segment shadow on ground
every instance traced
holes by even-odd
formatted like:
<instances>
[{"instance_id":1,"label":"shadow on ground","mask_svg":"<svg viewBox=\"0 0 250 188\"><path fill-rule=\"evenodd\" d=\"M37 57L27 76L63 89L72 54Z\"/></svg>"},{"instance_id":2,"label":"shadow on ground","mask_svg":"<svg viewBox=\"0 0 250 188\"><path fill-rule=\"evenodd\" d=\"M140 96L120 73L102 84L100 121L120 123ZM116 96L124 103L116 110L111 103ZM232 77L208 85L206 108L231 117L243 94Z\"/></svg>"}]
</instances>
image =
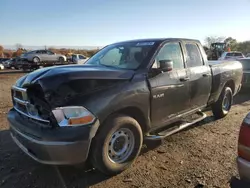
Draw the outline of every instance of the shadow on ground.
<instances>
[{"instance_id":1,"label":"shadow on ground","mask_svg":"<svg viewBox=\"0 0 250 188\"><path fill-rule=\"evenodd\" d=\"M230 179L230 187L233 188L249 188L250 187L250 183L245 181L243 181L234 176Z\"/></svg>"},{"instance_id":2,"label":"shadow on ground","mask_svg":"<svg viewBox=\"0 0 250 188\"><path fill-rule=\"evenodd\" d=\"M2 70L0 71L0 75L3 74L14 74L27 73L32 72L30 71L16 70L10 70L6 69L8 70Z\"/></svg>"},{"instance_id":3,"label":"shadow on ground","mask_svg":"<svg viewBox=\"0 0 250 188\"><path fill-rule=\"evenodd\" d=\"M35 187L37 188L44 187L48 188L53 187L67 188L76 187L88 187L99 183L111 177L103 174L96 170L92 169L88 163L84 166L72 167L74 166L55 166L43 165L36 162L31 159L18 148L12 140L9 134L9 130L5 130L0 132L0 187L6 188L13 187L17 188L30 187ZM142 149L142 153L145 153L157 147L161 144L161 141L157 141L148 143L147 147Z\"/></svg>"},{"instance_id":4,"label":"shadow on ground","mask_svg":"<svg viewBox=\"0 0 250 188\"><path fill-rule=\"evenodd\" d=\"M250 89L242 89L234 98L234 105L241 104L245 102L250 101Z\"/></svg>"}]
</instances>

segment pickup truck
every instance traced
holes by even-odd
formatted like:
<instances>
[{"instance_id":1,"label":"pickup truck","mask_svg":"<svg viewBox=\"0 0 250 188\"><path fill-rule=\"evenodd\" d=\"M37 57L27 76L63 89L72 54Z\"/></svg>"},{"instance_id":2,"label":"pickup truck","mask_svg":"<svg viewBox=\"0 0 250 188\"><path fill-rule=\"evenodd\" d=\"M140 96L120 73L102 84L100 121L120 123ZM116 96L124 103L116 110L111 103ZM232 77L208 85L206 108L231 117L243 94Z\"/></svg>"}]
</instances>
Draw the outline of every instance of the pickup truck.
<instances>
[{"instance_id":1,"label":"pickup truck","mask_svg":"<svg viewBox=\"0 0 250 188\"><path fill-rule=\"evenodd\" d=\"M242 77L242 65L236 61L230 61L212 65L208 64L207 57L200 42L196 40L167 38L165 39L144 39L121 42L109 45L105 47L93 56L83 65L69 65L39 69L22 77L16 82L11 91L14 107L8 112L8 120L10 124L10 133L16 144L29 156L40 163L56 165L72 165L89 162L103 173L111 175L119 173L128 168L135 160L139 154L144 140L160 140L205 118L204 109L211 107L215 118L222 118L228 114L231 107L234 95L240 90Z\"/></svg>"},{"instance_id":2,"label":"pickup truck","mask_svg":"<svg viewBox=\"0 0 250 188\"><path fill-rule=\"evenodd\" d=\"M70 64L72 62L74 64L84 64L88 59L88 58L81 54L72 54L71 56L67 58L67 60Z\"/></svg>"}]
</instances>

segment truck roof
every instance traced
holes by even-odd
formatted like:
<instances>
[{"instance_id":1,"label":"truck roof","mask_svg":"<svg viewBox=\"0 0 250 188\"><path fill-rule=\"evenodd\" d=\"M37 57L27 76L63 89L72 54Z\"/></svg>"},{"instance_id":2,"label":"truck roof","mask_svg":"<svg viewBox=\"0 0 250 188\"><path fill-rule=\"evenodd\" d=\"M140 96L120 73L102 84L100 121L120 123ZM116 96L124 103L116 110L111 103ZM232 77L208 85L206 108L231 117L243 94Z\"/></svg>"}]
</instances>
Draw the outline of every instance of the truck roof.
<instances>
[{"instance_id":1,"label":"truck roof","mask_svg":"<svg viewBox=\"0 0 250 188\"><path fill-rule=\"evenodd\" d=\"M137 39L122 41L114 43L114 44L118 43L131 42L150 42L148 41L157 42L171 41L178 40L186 41L195 42L200 42L200 41L195 39L179 38L147 38L143 39Z\"/></svg>"}]
</instances>

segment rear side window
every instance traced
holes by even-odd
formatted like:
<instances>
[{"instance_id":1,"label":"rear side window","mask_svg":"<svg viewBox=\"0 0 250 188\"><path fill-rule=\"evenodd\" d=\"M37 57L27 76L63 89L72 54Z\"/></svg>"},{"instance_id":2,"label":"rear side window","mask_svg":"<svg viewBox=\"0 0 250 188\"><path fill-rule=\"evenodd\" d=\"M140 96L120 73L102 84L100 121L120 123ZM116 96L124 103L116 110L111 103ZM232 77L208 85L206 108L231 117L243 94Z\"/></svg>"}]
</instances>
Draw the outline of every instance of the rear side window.
<instances>
[{"instance_id":1,"label":"rear side window","mask_svg":"<svg viewBox=\"0 0 250 188\"><path fill-rule=\"evenodd\" d=\"M227 52L226 57L230 57L234 56L233 53L228 53Z\"/></svg>"},{"instance_id":2,"label":"rear side window","mask_svg":"<svg viewBox=\"0 0 250 188\"><path fill-rule=\"evenodd\" d=\"M177 42L175 43L168 43L163 46L160 50L158 54L155 59L157 64L159 64L158 62L161 60L172 60L173 62L173 68L176 69L184 68L183 57L181 48L179 43Z\"/></svg>"},{"instance_id":3,"label":"rear side window","mask_svg":"<svg viewBox=\"0 0 250 188\"><path fill-rule=\"evenodd\" d=\"M240 53L235 53L234 57L235 56L244 56Z\"/></svg>"},{"instance_id":4,"label":"rear side window","mask_svg":"<svg viewBox=\"0 0 250 188\"><path fill-rule=\"evenodd\" d=\"M83 56L79 55L79 59L87 59Z\"/></svg>"},{"instance_id":5,"label":"rear side window","mask_svg":"<svg viewBox=\"0 0 250 188\"><path fill-rule=\"evenodd\" d=\"M201 55L200 50L199 50L197 45L192 43L189 43L185 44L185 45L187 52L187 67L193 67L202 66L203 64L202 56Z\"/></svg>"}]
</instances>

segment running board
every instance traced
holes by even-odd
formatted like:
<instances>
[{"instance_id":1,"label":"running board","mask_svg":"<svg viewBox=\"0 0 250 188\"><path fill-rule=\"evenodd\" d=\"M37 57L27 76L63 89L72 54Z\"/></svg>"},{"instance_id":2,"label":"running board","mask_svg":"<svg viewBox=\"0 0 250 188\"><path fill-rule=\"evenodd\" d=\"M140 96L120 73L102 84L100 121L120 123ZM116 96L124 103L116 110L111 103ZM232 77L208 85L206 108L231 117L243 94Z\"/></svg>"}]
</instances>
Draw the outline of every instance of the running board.
<instances>
[{"instance_id":1,"label":"running board","mask_svg":"<svg viewBox=\"0 0 250 188\"><path fill-rule=\"evenodd\" d=\"M169 128L170 129L165 130L154 135L149 134L144 137L145 140L160 140L175 133L192 125L206 118L207 116L206 114L200 111L199 111L196 113L202 116L196 119L191 122L186 122L177 126L173 129Z\"/></svg>"}]
</instances>

